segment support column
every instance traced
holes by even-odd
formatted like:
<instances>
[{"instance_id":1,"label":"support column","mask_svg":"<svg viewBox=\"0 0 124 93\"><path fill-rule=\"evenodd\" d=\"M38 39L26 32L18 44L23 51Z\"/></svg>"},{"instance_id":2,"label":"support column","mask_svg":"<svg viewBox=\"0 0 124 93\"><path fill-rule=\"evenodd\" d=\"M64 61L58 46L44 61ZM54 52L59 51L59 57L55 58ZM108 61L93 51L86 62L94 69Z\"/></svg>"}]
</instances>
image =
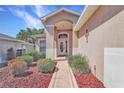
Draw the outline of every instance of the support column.
<instances>
[{"instance_id":1,"label":"support column","mask_svg":"<svg viewBox=\"0 0 124 93\"><path fill-rule=\"evenodd\" d=\"M72 32L72 38L73 42L72 47L72 55L77 54L79 53L78 46L78 39L77 32L73 31Z\"/></svg>"},{"instance_id":2,"label":"support column","mask_svg":"<svg viewBox=\"0 0 124 93\"><path fill-rule=\"evenodd\" d=\"M54 59L54 25L47 25L46 28L46 58L49 58Z\"/></svg>"}]
</instances>

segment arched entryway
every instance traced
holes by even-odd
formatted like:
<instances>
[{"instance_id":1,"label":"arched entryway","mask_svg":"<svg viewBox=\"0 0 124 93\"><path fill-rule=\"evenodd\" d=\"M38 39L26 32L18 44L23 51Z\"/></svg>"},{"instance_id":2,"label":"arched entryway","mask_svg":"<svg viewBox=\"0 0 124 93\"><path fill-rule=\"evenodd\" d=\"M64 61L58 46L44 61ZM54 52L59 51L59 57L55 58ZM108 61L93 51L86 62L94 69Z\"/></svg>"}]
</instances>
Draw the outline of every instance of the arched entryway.
<instances>
[{"instance_id":1,"label":"arched entryway","mask_svg":"<svg viewBox=\"0 0 124 93\"><path fill-rule=\"evenodd\" d=\"M69 54L69 34L65 32L61 32L59 33L58 34L58 43L57 52L58 56L68 56Z\"/></svg>"},{"instance_id":2,"label":"arched entryway","mask_svg":"<svg viewBox=\"0 0 124 93\"><path fill-rule=\"evenodd\" d=\"M75 49L76 47L77 49L77 33L73 31L73 27L77 22L79 18L80 14L73 11L71 11L67 9L62 9L58 10L42 18L42 21L45 27L46 37L46 57L48 58L55 59L59 59L66 58L68 57L66 55L70 56L71 55L74 53ZM69 34L67 38L63 38L62 38L58 40L58 33L60 33L61 32L67 32ZM65 57L58 57L58 55L65 55ZM68 47L66 49L66 51L64 47ZM61 45L61 50L60 48ZM63 37L63 35L61 36ZM67 42L67 46L66 44Z\"/></svg>"}]
</instances>

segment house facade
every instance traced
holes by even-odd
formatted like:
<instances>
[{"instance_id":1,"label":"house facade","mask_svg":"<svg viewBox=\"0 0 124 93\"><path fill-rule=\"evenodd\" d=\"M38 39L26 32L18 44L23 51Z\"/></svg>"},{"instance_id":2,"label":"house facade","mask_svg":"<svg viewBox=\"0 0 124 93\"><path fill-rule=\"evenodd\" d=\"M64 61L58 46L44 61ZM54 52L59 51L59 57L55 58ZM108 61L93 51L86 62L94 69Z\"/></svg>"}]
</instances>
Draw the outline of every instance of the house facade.
<instances>
[{"instance_id":1,"label":"house facade","mask_svg":"<svg viewBox=\"0 0 124 93\"><path fill-rule=\"evenodd\" d=\"M0 65L4 64L5 63L6 65L7 61L6 58L7 60L7 50L12 48L14 51L15 57L16 55L17 50L24 49L25 51L32 50L34 49L34 45L21 40L19 40L15 38L11 37L7 35L3 34L0 33Z\"/></svg>"},{"instance_id":2,"label":"house facade","mask_svg":"<svg viewBox=\"0 0 124 93\"><path fill-rule=\"evenodd\" d=\"M86 55L89 60L89 64L92 72L98 79L106 84L106 82L104 79L104 75L108 74L104 73L106 68L104 68L104 48L123 48L124 46L124 33L123 29L124 25L124 6L119 5L113 6L115 5L107 5L103 6L95 5L88 5L90 6L85 6L85 8L82 14L63 8L43 17L41 20L45 27L46 39L46 57L51 59L66 58L71 55L78 54ZM109 74L108 76L108 80L112 80L109 78Z\"/></svg>"},{"instance_id":3,"label":"house facade","mask_svg":"<svg viewBox=\"0 0 124 93\"><path fill-rule=\"evenodd\" d=\"M115 85L120 82L122 82L123 81L119 81L119 77L121 77L122 76L117 76L117 74L118 73L122 73L120 72L115 73L114 71L114 69L118 68L113 64L118 64L122 65L118 62L119 63L114 63L107 65L105 64L104 57L104 49L107 48L124 48L124 41L123 43L124 37L124 29L123 31L124 23L124 6L119 5L117 6L107 5L105 6L87 6L84 13L81 16L74 29L78 34L78 43L79 53L83 54L81 55L85 55L88 57L90 66L93 74L100 80L104 83L106 87L114 87L113 85ZM110 66L113 70L110 72L108 68L110 68ZM111 82L111 84L111 85L108 85L108 81L109 82ZM116 80L113 79L118 78L116 82ZM115 81L111 81L113 82L110 81L113 80ZM119 58L118 60L120 60ZM105 79L106 78L108 79Z\"/></svg>"},{"instance_id":4,"label":"house facade","mask_svg":"<svg viewBox=\"0 0 124 93\"><path fill-rule=\"evenodd\" d=\"M70 55L74 54L75 50L79 47L76 46L78 46L77 41L77 36L75 32L73 31L73 27L76 23L80 15L79 13L63 8L50 14L42 18L42 21L45 27L46 37L46 57L48 58L57 59L59 57L66 57Z\"/></svg>"},{"instance_id":5,"label":"house facade","mask_svg":"<svg viewBox=\"0 0 124 93\"><path fill-rule=\"evenodd\" d=\"M32 37L35 41L35 50L40 51L38 52L46 51L46 34L44 33L42 34L40 34L32 35Z\"/></svg>"}]
</instances>

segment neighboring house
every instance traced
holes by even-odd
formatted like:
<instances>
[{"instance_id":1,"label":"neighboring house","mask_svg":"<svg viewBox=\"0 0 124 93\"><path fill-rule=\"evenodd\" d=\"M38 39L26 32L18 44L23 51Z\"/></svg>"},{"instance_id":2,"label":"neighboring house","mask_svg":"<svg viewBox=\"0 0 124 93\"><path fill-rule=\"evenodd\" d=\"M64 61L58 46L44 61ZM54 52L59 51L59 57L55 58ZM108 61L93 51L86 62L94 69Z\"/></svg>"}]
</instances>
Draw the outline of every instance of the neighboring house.
<instances>
[{"instance_id":1,"label":"neighboring house","mask_svg":"<svg viewBox=\"0 0 124 93\"><path fill-rule=\"evenodd\" d=\"M40 34L32 35L32 37L35 41L35 50L40 51L38 52L46 51L46 34L42 33L44 34Z\"/></svg>"},{"instance_id":2,"label":"neighboring house","mask_svg":"<svg viewBox=\"0 0 124 93\"><path fill-rule=\"evenodd\" d=\"M0 63L5 63L6 62L7 52L8 49L13 48L13 49L15 53L16 56L16 51L20 49L25 49L26 51L31 50L35 49L34 48L34 45L21 40L19 40L17 39L4 34L1 34L0 32Z\"/></svg>"},{"instance_id":3,"label":"neighboring house","mask_svg":"<svg viewBox=\"0 0 124 93\"><path fill-rule=\"evenodd\" d=\"M97 6L93 5L95 6L86 6L82 14L80 15L79 13L63 8L52 13L46 16L45 16L41 19L45 27L46 37L46 57L49 58L55 59L63 57L67 57L70 55L78 54L79 53L87 56L89 60L89 64L91 68L92 73L100 80L104 83L104 48L115 48L124 47L124 6L113 6L108 6L110 5L102 6Z\"/></svg>"}]
</instances>

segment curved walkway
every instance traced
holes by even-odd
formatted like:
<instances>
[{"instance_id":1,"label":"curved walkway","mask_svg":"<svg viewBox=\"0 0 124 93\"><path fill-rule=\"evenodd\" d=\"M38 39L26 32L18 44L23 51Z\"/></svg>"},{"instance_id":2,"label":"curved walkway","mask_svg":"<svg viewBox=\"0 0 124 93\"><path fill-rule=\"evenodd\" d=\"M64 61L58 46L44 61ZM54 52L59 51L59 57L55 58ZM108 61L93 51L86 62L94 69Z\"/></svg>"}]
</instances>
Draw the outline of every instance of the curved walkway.
<instances>
[{"instance_id":1,"label":"curved walkway","mask_svg":"<svg viewBox=\"0 0 124 93\"><path fill-rule=\"evenodd\" d=\"M56 68L57 66L57 68L52 77L51 81L49 85L49 88L77 88L77 86L78 88L77 83L71 69L68 64L67 60L62 60L64 61L58 61L57 64Z\"/></svg>"}]
</instances>

